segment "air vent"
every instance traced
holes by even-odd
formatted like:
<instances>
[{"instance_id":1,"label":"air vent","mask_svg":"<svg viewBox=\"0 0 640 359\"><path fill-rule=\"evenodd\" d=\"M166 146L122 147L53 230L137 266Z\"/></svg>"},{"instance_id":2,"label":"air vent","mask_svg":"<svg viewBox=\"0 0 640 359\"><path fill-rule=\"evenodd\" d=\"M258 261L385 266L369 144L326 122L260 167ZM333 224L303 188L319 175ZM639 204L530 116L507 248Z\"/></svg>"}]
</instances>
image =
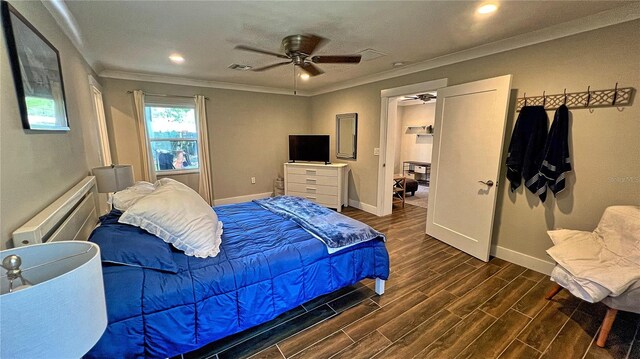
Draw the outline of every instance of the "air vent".
<instances>
[{"instance_id":1,"label":"air vent","mask_svg":"<svg viewBox=\"0 0 640 359\"><path fill-rule=\"evenodd\" d=\"M359 52L359 53L362 57L361 58L362 61L367 61L375 59L380 57L387 56L387 54L381 52L376 50L372 49L369 48Z\"/></svg>"},{"instance_id":2,"label":"air vent","mask_svg":"<svg viewBox=\"0 0 640 359\"><path fill-rule=\"evenodd\" d=\"M234 64L232 64L227 67L234 70L242 71L246 71L251 69L253 67L248 65Z\"/></svg>"}]
</instances>

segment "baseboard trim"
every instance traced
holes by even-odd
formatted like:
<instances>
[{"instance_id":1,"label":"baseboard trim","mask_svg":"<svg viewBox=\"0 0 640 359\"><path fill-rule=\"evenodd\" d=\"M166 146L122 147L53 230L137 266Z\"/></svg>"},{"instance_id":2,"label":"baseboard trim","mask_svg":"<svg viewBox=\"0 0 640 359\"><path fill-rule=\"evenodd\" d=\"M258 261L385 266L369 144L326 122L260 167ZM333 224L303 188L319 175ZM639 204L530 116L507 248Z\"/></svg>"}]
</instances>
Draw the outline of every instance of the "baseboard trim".
<instances>
[{"instance_id":1,"label":"baseboard trim","mask_svg":"<svg viewBox=\"0 0 640 359\"><path fill-rule=\"evenodd\" d=\"M264 198L271 197L272 192L265 192L263 193L253 194L234 197L223 198L219 199L214 199L214 206L246 202L258 199Z\"/></svg>"},{"instance_id":2,"label":"baseboard trim","mask_svg":"<svg viewBox=\"0 0 640 359\"><path fill-rule=\"evenodd\" d=\"M359 209L372 214L377 215L377 207L372 205L361 202L355 200L349 199L349 206Z\"/></svg>"},{"instance_id":3,"label":"baseboard trim","mask_svg":"<svg viewBox=\"0 0 640 359\"><path fill-rule=\"evenodd\" d=\"M492 246L490 254L496 257L539 272L549 275L555 266L555 263L543 260L535 257L500 246Z\"/></svg>"}]
</instances>

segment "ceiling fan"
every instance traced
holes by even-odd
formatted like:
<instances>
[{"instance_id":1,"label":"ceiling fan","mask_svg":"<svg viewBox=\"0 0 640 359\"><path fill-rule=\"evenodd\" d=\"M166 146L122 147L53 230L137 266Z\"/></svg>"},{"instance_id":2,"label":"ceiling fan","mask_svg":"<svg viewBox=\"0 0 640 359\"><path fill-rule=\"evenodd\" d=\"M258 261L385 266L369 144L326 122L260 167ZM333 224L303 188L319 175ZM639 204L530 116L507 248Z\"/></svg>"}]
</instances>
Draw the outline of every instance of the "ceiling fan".
<instances>
[{"instance_id":1,"label":"ceiling fan","mask_svg":"<svg viewBox=\"0 0 640 359\"><path fill-rule=\"evenodd\" d=\"M423 94L419 94L411 96L407 96L402 100L405 101L416 100L420 100L424 103L425 103L437 98L437 96L429 93L425 93Z\"/></svg>"},{"instance_id":2,"label":"ceiling fan","mask_svg":"<svg viewBox=\"0 0 640 359\"><path fill-rule=\"evenodd\" d=\"M293 64L305 72L310 76L317 76L325 72L314 64L328 63L341 64L355 64L359 63L361 59L361 55L328 55L312 56L314 52L330 40L311 34L299 34L285 37L282 41L281 46L283 53L279 53L243 45L236 46L235 49L269 55L288 60L258 68L251 70L259 72L286 65Z\"/></svg>"}]
</instances>

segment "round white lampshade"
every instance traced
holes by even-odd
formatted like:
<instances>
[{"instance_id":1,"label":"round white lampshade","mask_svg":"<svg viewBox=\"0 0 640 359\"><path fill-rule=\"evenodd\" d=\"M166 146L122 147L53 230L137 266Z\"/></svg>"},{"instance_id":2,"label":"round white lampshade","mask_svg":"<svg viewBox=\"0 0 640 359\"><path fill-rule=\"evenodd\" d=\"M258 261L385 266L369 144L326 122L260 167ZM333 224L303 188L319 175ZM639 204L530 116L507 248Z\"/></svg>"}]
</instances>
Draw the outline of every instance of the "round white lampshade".
<instances>
[{"instance_id":1,"label":"round white lampshade","mask_svg":"<svg viewBox=\"0 0 640 359\"><path fill-rule=\"evenodd\" d=\"M21 269L23 277L32 283L32 286L9 293L9 285L5 270L1 266L0 289L0 358L79 358L89 351L101 337L107 325L107 317L99 247L93 243L77 241L47 243L0 251L0 261L10 254L19 255L22 261Z\"/></svg>"}]
</instances>

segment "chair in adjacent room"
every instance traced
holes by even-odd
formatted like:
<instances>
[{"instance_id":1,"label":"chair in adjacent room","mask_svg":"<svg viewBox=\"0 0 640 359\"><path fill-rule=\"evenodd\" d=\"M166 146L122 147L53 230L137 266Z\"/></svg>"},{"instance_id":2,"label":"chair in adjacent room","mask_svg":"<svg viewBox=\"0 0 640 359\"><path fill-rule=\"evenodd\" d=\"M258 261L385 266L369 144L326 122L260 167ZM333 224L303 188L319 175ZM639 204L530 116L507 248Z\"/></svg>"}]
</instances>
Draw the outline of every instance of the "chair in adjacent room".
<instances>
[{"instance_id":1,"label":"chair in adjacent room","mask_svg":"<svg viewBox=\"0 0 640 359\"><path fill-rule=\"evenodd\" d=\"M393 203L400 203L403 209L405 204L406 188L406 177L399 176L393 178Z\"/></svg>"}]
</instances>

